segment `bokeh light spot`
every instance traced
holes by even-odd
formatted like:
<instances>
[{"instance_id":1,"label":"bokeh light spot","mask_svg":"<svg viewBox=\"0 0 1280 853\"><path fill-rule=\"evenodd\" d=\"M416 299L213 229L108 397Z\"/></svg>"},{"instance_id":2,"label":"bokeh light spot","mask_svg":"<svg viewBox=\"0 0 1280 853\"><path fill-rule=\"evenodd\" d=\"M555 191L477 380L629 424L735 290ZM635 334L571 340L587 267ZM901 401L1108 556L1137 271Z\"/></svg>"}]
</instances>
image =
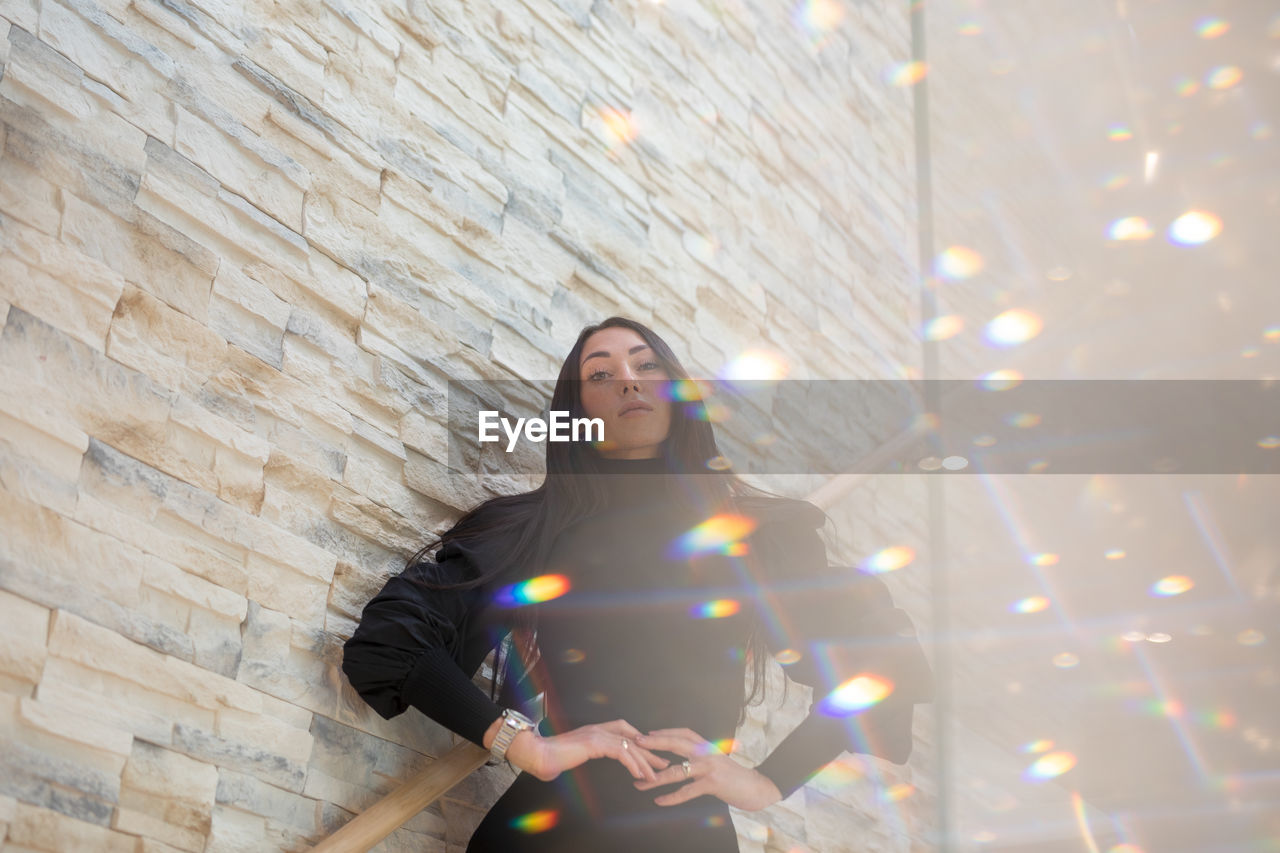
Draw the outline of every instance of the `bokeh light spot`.
<instances>
[{"instance_id":1,"label":"bokeh light spot","mask_svg":"<svg viewBox=\"0 0 1280 853\"><path fill-rule=\"evenodd\" d=\"M1065 751L1058 751L1048 753L1029 766L1023 776L1029 781L1044 781L1058 777L1072 769L1077 764L1077 759L1072 753Z\"/></svg>"},{"instance_id":2,"label":"bokeh light spot","mask_svg":"<svg viewBox=\"0 0 1280 853\"><path fill-rule=\"evenodd\" d=\"M549 574L535 577L522 582L505 587L496 594L496 602L508 606L520 606L548 601L562 596L570 590L570 580L561 574Z\"/></svg>"},{"instance_id":3,"label":"bokeh light spot","mask_svg":"<svg viewBox=\"0 0 1280 853\"><path fill-rule=\"evenodd\" d=\"M774 656L779 664L784 666L796 663L802 658L802 654L797 650L789 648L780 651Z\"/></svg>"},{"instance_id":4,"label":"bokeh light spot","mask_svg":"<svg viewBox=\"0 0 1280 853\"><path fill-rule=\"evenodd\" d=\"M732 514L721 514L706 520L680 536L667 548L667 556L673 558L681 558L713 553L725 554L732 556L741 553L740 544L757 526L756 520L747 516Z\"/></svg>"},{"instance_id":5,"label":"bokeh light spot","mask_svg":"<svg viewBox=\"0 0 1280 853\"><path fill-rule=\"evenodd\" d=\"M1203 244L1216 237L1222 230L1221 220L1212 213L1199 210L1191 210L1176 219L1169 227L1168 236L1171 243L1184 246L1194 246Z\"/></svg>"},{"instance_id":6,"label":"bokeh light spot","mask_svg":"<svg viewBox=\"0 0 1280 853\"><path fill-rule=\"evenodd\" d=\"M1054 666L1063 669L1076 667L1079 663L1079 657L1073 653L1069 652L1063 652L1054 656L1053 661Z\"/></svg>"},{"instance_id":7,"label":"bokeh light spot","mask_svg":"<svg viewBox=\"0 0 1280 853\"><path fill-rule=\"evenodd\" d=\"M527 834L534 834L543 832L553 828L559 821L559 810L551 809L544 809L525 814L512 819L511 826Z\"/></svg>"},{"instance_id":8,"label":"bokeh light spot","mask_svg":"<svg viewBox=\"0 0 1280 853\"><path fill-rule=\"evenodd\" d=\"M939 254L935 260L934 269L937 276L944 279L953 280L967 279L977 274L983 267L983 259L981 255L972 249L957 244L949 247Z\"/></svg>"},{"instance_id":9,"label":"bokeh light spot","mask_svg":"<svg viewBox=\"0 0 1280 853\"><path fill-rule=\"evenodd\" d=\"M1010 389L1020 384L1023 380L1023 374L1015 369L999 369L985 374L980 381L980 386L988 390L998 391Z\"/></svg>"},{"instance_id":10,"label":"bokeh light spot","mask_svg":"<svg viewBox=\"0 0 1280 853\"><path fill-rule=\"evenodd\" d=\"M1133 135L1132 131L1126 126L1122 124L1117 124L1111 126L1108 130L1108 139L1112 141L1125 141L1131 139Z\"/></svg>"},{"instance_id":11,"label":"bokeh light spot","mask_svg":"<svg viewBox=\"0 0 1280 853\"><path fill-rule=\"evenodd\" d=\"M1210 39L1219 37L1225 33L1230 28L1230 24L1222 18L1210 17L1200 19L1195 30L1201 38Z\"/></svg>"},{"instance_id":12,"label":"bokeh light spot","mask_svg":"<svg viewBox=\"0 0 1280 853\"><path fill-rule=\"evenodd\" d=\"M963 330L964 324L961 315L942 315L934 318L925 325L922 336L924 340L938 341L945 340L956 336Z\"/></svg>"},{"instance_id":13,"label":"bokeh light spot","mask_svg":"<svg viewBox=\"0 0 1280 853\"><path fill-rule=\"evenodd\" d=\"M1247 629L1237 634L1237 642L1242 645L1249 646L1257 646L1262 644L1265 640L1265 635L1260 631L1256 629Z\"/></svg>"},{"instance_id":14,"label":"bokeh light spot","mask_svg":"<svg viewBox=\"0 0 1280 853\"><path fill-rule=\"evenodd\" d=\"M1104 553L1105 559L1114 560L1124 559L1126 555L1126 551L1122 549L1110 549Z\"/></svg>"},{"instance_id":15,"label":"bokeh light spot","mask_svg":"<svg viewBox=\"0 0 1280 853\"><path fill-rule=\"evenodd\" d=\"M1222 66L1212 70L1206 78L1206 85L1211 88L1221 90L1228 89L1240 83L1243 77L1243 71L1237 66Z\"/></svg>"},{"instance_id":16,"label":"bokeh light spot","mask_svg":"<svg viewBox=\"0 0 1280 853\"><path fill-rule=\"evenodd\" d=\"M787 360L776 352L764 349L750 349L745 351L724 366L720 373L720 377L728 382L751 381L775 381L784 378L789 370Z\"/></svg>"},{"instance_id":17,"label":"bokeh light spot","mask_svg":"<svg viewBox=\"0 0 1280 853\"><path fill-rule=\"evenodd\" d=\"M1057 564L1060 559L1058 554L1050 552L1044 552L1033 555L1030 559L1032 565L1044 567Z\"/></svg>"},{"instance_id":18,"label":"bokeh light spot","mask_svg":"<svg viewBox=\"0 0 1280 853\"><path fill-rule=\"evenodd\" d=\"M696 605L690 612L695 618L708 619L726 618L739 612L740 604L736 599L716 599Z\"/></svg>"},{"instance_id":19,"label":"bokeh light spot","mask_svg":"<svg viewBox=\"0 0 1280 853\"><path fill-rule=\"evenodd\" d=\"M1194 587L1194 582L1188 577L1180 575L1171 575L1163 578L1154 583L1151 588L1152 594L1165 597L1178 595L1188 591Z\"/></svg>"},{"instance_id":20,"label":"bokeh light spot","mask_svg":"<svg viewBox=\"0 0 1280 853\"><path fill-rule=\"evenodd\" d=\"M1051 740L1041 739L1040 740L1032 741L1022 746L1021 751L1027 754L1038 754L1046 752L1052 749L1055 743Z\"/></svg>"},{"instance_id":21,"label":"bokeh light spot","mask_svg":"<svg viewBox=\"0 0 1280 853\"><path fill-rule=\"evenodd\" d=\"M1280 436L1267 436L1257 442L1257 444L1260 448L1269 450L1273 449L1280 448Z\"/></svg>"},{"instance_id":22,"label":"bokeh light spot","mask_svg":"<svg viewBox=\"0 0 1280 853\"><path fill-rule=\"evenodd\" d=\"M842 683L824 698L819 705L819 711L830 716L842 717L859 713L879 703L893 692L893 684L889 680L877 675L864 673L855 676Z\"/></svg>"},{"instance_id":23,"label":"bokeh light spot","mask_svg":"<svg viewBox=\"0 0 1280 853\"><path fill-rule=\"evenodd\" d=\"M916 789L911 783L900 782L893 785L883 791L881 795L882 801L891 803L901 801L912 795Z\"/></svg>"},{"instance_id":24,"label":"bokeh light spot","mask_svg":"<svg viewBox=\"0 0 1280 853\"><path fill-rule=\"evenodd\" d=\"M915 84L925 77L928 72L927 63L920 61L908 61L894 64L887 69L884 76L887 83L899 87L907 87Z\"/></svg>"},{"instance_id":25,"label":"bokeh light spot","mask_svg":"<svg viewBox=\"0 0 1280 853\"><path fill-rule=\"evenodd\" d=\"M890 546L877 552L867 559L863 569L866 573L879 574L899 570L914 561L915 551L909 546Z\"/></svg>"},{"instance_id":26,"label":"bokeh light spot","mask_svg":"<svg viewBox=\"0 0 1280 853\"><path fill-rule=\"evenodd\" d=\"M1024 309L1010 309L998 315L987 324L986 337L989 342L999 346L1012 346L1020 344L1035 337L1042 329L1043 323L1039 316L1032 312Z\"/></svg>"},{"instance_id":27,"label":"bokeh light spot","mask_svg":"<svg viewBox=\"0 0 1280 853\"><path fill-rule=\"evenodd\" d=\"M1036 595L1024 598L1014 603L1010 608L1015 612L1023 614L1027 614L1039 612L1045 610L1050 604L1049 600L1043 596Z\"/></svg>"},{"instance_id":28,"label":"bokeh light spot","mask_svg":"<svg viewBox=\"0 0 1280 853\"><path fill-rule=\"evenodd\" d=\"M1148 239L1154 234L1154 230L1144 217L1132 216L1115 220L1108 228L1107 235L1110 239L1118 241L1139 241Z\"/></svg>"}]
</instances>

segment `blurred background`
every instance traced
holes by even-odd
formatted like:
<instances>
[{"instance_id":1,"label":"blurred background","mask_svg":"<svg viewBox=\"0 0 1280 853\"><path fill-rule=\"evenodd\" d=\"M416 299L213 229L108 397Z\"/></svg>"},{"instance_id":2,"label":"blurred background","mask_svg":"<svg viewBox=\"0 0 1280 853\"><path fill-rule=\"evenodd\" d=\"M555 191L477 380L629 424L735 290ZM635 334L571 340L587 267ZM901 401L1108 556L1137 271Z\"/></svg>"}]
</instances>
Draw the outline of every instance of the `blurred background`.
<instances>
[{"instance_id":1,"label":"blurred background","mask_svg":"<svg viewBox=\"0 0 1280 853\"><path fill-rule=\"evenodd\" d=\"M930 3L925 8L937 220L934 273L939 315L927 329L942 377L1020 376L1037 379L1213 380L1272 379L1280 375L1280 305L1273 224L1280 191L1275 130L1280 93L1280 18L1268 3L1122 1L1076 3ZM983 475L946 479L949 610L954 647L955 752L949 776L957 848L1015 850L1271 850L1280 846L1280 655L1280 545L1274 523L1278 478L1225 470L1219 475L1179 475L1175 466L1152 475ZM987 769L993 751L1021 756L1021 768ZM1258 444L1275 446L1274 425Z\"/></svg>"}]
</instances>

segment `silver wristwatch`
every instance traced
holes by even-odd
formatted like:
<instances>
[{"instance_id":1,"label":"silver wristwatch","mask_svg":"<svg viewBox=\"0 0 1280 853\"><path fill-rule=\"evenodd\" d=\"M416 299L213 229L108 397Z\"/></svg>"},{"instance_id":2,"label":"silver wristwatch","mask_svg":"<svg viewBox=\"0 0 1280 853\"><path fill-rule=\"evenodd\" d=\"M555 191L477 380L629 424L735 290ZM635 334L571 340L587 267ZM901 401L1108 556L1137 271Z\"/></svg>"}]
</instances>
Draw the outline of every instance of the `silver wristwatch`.
<instances>
[{"instance_id":1,"label":"silver wristwatch","mask_svg":"<svg viewBox=\"0 0 1280 853\"><path fill-rule=\"evenodd\" d=\"M531 719L517 711L505 708L502 713L502 723L490 747L491 758L489 764L496 764L505 760L507 751L514 738L519 732L535 728L535 724Z\"/></svg>"}]
</instances>

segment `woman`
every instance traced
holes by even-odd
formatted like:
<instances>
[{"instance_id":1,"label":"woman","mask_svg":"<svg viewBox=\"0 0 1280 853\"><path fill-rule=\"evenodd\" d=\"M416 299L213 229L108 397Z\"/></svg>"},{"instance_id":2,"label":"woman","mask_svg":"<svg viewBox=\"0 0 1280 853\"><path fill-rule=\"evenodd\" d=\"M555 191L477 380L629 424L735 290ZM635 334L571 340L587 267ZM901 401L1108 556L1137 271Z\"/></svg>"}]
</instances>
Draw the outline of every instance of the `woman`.
<instances>
[{"instance_id":1,"label":"woman","mask_svg":"<svg viewBox=\"0 0 1280 853\"><path fill-rule=\"evenodd\" d=\"M911 751L911 704L928 699L929 673L904 613L893 608L880 581L828 568L818 529L826 516L810 503L768 496L707 463L720 456L710 424L685 371L666 343L643 324L615 317L583 330L561 368L550 409L603 420L605 441L596 444L547 442L547 477L536 491L483 502L442 536L433 562L424 548L366 607L344 654L343 672L368 703L387 719L412 706L523 771L477 827L466 851L738 851L727 806L756 811L783 799L847 748L903 762ZM745 704L760 695L767 655L783 652L791 677L815 686L814 711L759 767L747 768L726 754ZM513 640L498 701L470 681L483 659L508 636ZM520 691L544 696L545 717L536 728L516 708ZM747 662L752 663L751 695L744 698Z\"/></svg>"}]
</instances>

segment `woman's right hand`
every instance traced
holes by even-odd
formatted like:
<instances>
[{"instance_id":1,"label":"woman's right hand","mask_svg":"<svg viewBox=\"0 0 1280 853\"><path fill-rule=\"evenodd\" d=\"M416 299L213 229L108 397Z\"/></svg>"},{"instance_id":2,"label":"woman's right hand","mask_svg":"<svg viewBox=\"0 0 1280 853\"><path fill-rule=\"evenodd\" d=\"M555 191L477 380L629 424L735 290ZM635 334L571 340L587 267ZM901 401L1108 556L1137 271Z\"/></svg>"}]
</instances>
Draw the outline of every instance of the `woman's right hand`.
<instances>
[{"instance_id":1,"label":"woman's right hand","mask_svg":"<svg viewBox=\"0 0 1280 853\"><path fill-rule=\"evenodd\" d=\"M579 766L592 759L609 758L620 762L635 779L652 781L656 780L655 769L665 769L670 762L637 745L633 739L642 733L626 721L621 719L608 722L583 726L558 735L543 737L531 729L517 734L507 751L507 757L513 766L543 781L551 781L561 773Z\"/></svg>"}]
</instances>

